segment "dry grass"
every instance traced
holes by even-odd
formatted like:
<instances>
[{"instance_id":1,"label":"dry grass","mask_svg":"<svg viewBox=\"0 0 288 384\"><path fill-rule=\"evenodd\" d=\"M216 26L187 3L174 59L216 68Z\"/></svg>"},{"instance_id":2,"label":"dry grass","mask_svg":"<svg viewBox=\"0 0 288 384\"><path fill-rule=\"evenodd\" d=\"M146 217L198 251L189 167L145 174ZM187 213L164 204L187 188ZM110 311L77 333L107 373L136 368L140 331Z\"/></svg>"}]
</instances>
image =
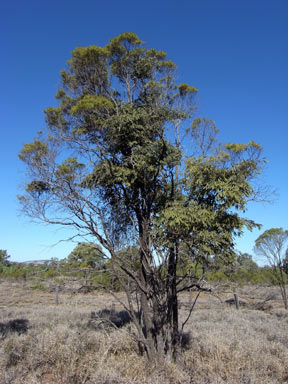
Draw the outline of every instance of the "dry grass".
<instances>
[{"instance_id":1,"label":"dry grass","mask_svg":"<svg viewBox=\"0 0 288 384\"><path fill-rule=\"evenodd\" d=\"M288 383L288 311L281 309L281 301L274 295L271 301L273 307L268 311L260 311L247 308L237 311L211 296L203 295L187 324L186 331L190 331L191 340L189 348L183 353L183 361L178 364L169 364L156 368L148 364L144 358L139 356L136 343L128 336L129 324L118 330L96 331L89 326L91 312L111 306L112 302L109 296L102 294L76 295L60 294L60 306L55 307L53 293L39 292L17 284L2 283L0 287L0 324L16 319L29 319L29 328L27 333L8 332L0 343L0 384L128 384L162 384L166 383L201 384L245 384L275 384ZM266 290L242 291L240 297L252 303L263 300L272 293L271 288ZM182 304L181 315L182 320L187 314L188 296L182 295L181 300ZM223 295L223 299L230 295Z\"/></svg>"}]
</instances>

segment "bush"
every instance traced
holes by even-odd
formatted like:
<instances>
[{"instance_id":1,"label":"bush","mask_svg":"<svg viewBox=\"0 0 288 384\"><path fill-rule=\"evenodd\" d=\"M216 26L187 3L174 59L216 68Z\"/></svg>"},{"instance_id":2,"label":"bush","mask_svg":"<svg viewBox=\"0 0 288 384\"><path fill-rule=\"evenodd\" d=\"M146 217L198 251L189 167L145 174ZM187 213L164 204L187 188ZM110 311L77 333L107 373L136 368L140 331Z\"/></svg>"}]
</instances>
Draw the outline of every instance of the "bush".
<instances>
[{"instance_id":1,"label":"bush","mask_svg":"<svg viewBox=\"0 0 288 384\"><path fill-rule=\"evenodd\" d=\"M91 312L91 318L88 323L88 327L91 328L98 330L98 329L102 329L104 327L111 327L115 326L116 328L120 328L131 322L131 318L129 313L125 310L119 311L104 309L97 312Z\"/></svg>"},{"instance_id":2,"label":"bush","mask_svg":"<svg viewBox=\"0 0 288 384\"><path fill-rule=\"evenodd\" d=\"M7 335L9 334L7 333L18 333L18 335L26 333L28 330L28 325L29 321L26 319L13 319L15 320L11 320L5 323L0 323L0 334L3 340Z\"/></svg>"}]
</instances>

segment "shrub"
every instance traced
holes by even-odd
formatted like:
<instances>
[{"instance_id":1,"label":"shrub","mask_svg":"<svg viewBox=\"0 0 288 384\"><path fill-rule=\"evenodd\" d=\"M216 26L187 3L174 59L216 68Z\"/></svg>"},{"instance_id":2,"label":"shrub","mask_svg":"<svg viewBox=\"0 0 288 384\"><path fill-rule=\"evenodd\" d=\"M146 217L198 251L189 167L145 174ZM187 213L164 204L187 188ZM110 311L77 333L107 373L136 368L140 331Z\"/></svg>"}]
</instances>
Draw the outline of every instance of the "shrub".
<instances>
[{"instance_id":1,"label":"shrub","mask_svg":"<svg viewBox=\"0 0 288 384\"><path fill-rule=\"evenodd\" d=\"M28 325L29 321L26 319L15 319L7 322L1 323L0 324L0 334L3 340L8 334L9 333L17 333L18 335L26 333L28 330Z\"/></svg>"},{"instance_id":2,"label":"shrub","mask_svg":"<svg viewBox=\"0 0 288 384\"><path fill-rule=\"evenodd\" d=\"M131 318L129 313L125 310L119 311L104 309L97 312L91 312L91 318L88 323L88 327L95 329L101 329L104 327L111 327L115 326L116 328L120 328L131 322Z\"/></svg>"}]
</instances>

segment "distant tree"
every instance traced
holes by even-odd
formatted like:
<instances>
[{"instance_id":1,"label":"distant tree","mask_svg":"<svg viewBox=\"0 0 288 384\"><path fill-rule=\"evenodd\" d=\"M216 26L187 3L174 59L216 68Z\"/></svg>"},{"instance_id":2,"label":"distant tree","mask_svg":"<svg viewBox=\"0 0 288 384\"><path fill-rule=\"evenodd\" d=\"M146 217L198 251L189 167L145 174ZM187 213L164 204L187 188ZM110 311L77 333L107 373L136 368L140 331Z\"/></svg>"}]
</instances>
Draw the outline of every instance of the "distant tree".
<instances>
[{"instance_id":1,"label":"distant tree","mask_svg":"<svg viewBox=\"0 0 288 384\"><path fill-rule=\"evenodd\" d=\"M236 261L240 268L241 268L249 272L257 272L259 268L259 267L256 262L253 261L253 258L251 254L245 253L240 252L237 256Z\"/></svg>"},{"instance_id":2,"label":"distant tree","mask_svg":"<svg viewBox=\"0 0 288 384\"><path fill-rule=\"evenodd\" d=\"M202 265L213 255L219 254L228 259L233 252L234 238L242 233L243 227L254 228L256 223L241 216L248 200L255 199L255 178L261 171L261 147L253 141L247 144L222 144L217 141L217 129L212 121L195 116L195 96L198 89L185 83L177 84L176 66L164 52L146 48L138 36L132 33L125 33L116 37L105 47L79 47L74 50L67 69L61 72L62 86L56 95L60 105L45 110L48 127L47 135L39 134L35 141L24 146L19 156L25 162L30 173L25 195L20 197L24 213L42 222L74 228L82 236L89 236L109 254L110 269L127 296L126 307L137 329L139 343L151 361L176 360L179 354L181 340L178 311L178 294L195 286L195 281L190 279L191 268L178 268L184 259L180 253L186 247L191 267L198 262ZM131 294L138 293L141 316L137 317ZM140 250L128 256L122 250L133 246ZM133 289L127 284L133 281Z\"/></svg>"},{"instance_id":3,"label":"distant tree","mask_svg":"<svg viewBox=\"0 0 288 384\"><path fill-rule=\"evenodd\" d=\"M288 239L288 230L284 230L281 228L273 228L268 230L267 230L261 235L256 239L254 249L257 254L265 258L271 267L280 289L285 308L288 309L288 305L286 288L287 280L287 249L285 253L285 250Z\"/></svg>"},{"instance_id":4,"label":"distant tree","mask_svg":"<svg viewBox=\"0 0 288 384\"><path fill-rule=\"evenodd\" d=\"M104 255L102 250L100 246L93 243L88 243L82 242L77 245L68 257L68 262L75 266L79 266L91 268L98 269L102 267L105 261Z\"/></svg>"},{"instance_id":5,"label":"distant tree","mask_svg":"<svg viewBox=\"0 0 288 384\"><path fill-rule=\"evenodd\" d=\"M8 265L9 264L9 260L8 260L10 257L10 255L8 255L7 250L0 250L0 264L4 265Z\"/></svg>"}]
</instances>

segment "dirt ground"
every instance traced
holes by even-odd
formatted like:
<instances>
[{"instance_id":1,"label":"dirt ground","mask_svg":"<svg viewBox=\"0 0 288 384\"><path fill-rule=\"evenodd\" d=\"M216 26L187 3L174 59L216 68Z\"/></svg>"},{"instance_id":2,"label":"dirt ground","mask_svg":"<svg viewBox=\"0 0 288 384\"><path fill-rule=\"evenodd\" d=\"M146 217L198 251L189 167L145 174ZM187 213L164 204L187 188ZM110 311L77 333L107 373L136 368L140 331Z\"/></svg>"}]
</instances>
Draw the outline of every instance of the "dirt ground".
<instances>
[{"instance_id":1,"label":"dirt ground","mask_svg":"<svg viewBox=\"0 0 288 384\"><path fill-rule=\"evenodd\" d=\"M118 311L123 309L116 299L107 293L96 291L86 294L80 293L72 287L59 288L59 306L55 301L55 284L43 292L35 283L3 281L0 284L0 328L10 325L11 331L2 333L0 345L0 384L246 384L288 384L288 312L284 308L277 287L238 287L237 292L241 306L239 312L235 307L233 290L215 285L211 293L202 292L184 329L188 339L180 363L166 363L161 367L155 367L139 354L137 343L133 339L133 327L129 324L119 329L99 330L90 327L92 312L112 308ZM179 298L180 314L180 326L185 322L197 293L182 293ZM24 332L16 332L11 325L16 320ZM124 299L123 293L116 293L117 298Z\"/></svg>"},{"instance_id":2,"label":"dirt ground","mask_svg":"<svg viewBox=\"0 0 288 384\"><path fill-rule=\"evenodd\" d=\"M33 305L56 306L56 288L52 286L46 290L35 289L32 283L20 282L2 281L0 284L0 310L6 308L24 307ZM240 302L240 307L243 306L253 309L261 309L267 311L283 307L281 296L277 287L253 286L247 286L237 289L238 298ZM66 306L83 307L92 306L99 309L114 307L119 310L122 308L118 301L108 293L98 290L83 294L71 288L63 289L60 286L58 297L59 306ZM212 288L212 292L202 292L197 301L197 307L200 308L216 307L220 305L228 305L227 301L231 301L230 305L233 305L234 295L233 290L219 286ZM194 292L187 292L179 294L179 300L180 308L188 309L198 293ZM115 293L120 300L125 298L123 293Z\"/></svg>"}]
</instances>

